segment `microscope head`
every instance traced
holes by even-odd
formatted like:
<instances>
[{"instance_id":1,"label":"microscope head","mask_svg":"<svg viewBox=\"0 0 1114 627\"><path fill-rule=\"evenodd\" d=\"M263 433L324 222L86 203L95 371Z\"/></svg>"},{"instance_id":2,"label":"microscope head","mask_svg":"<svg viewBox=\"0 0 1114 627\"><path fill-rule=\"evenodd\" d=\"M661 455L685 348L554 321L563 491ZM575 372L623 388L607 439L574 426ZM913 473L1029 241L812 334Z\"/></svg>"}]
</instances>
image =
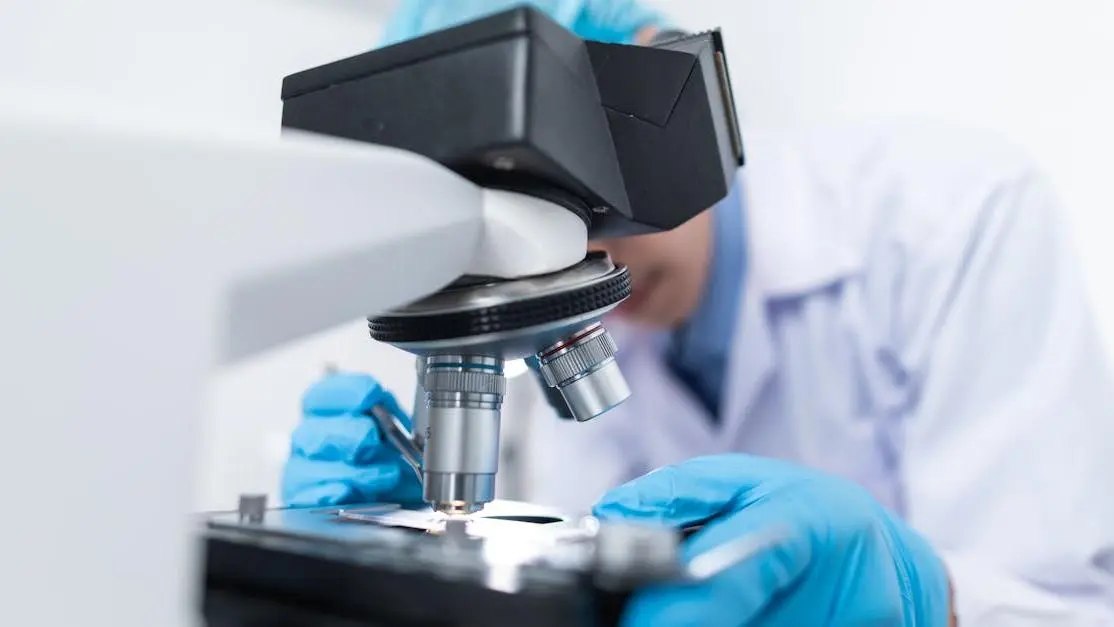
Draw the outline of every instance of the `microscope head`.
<instances>
[{"instance_id":1,"label":"microscope head","mask_svg":"<svg viewBox=\"0 0 1114 627\"><path fill-rule=\"evenodd\" d=\"M718 31L666 40L650 47L584 41L536 10L526 6L288 76L283 82L283 126L408 150L429 157L484 187L517 191L558 203L587 221L591 238L612 237L672 229L724 198L743 156L722 41Z\"/></svg>"},{"instance_id":2,"label":"microscope head","mask_svg":"<svg viewBox=\"0 0 1114 627\"><path fill-rule=\"evenodd\" d=\"M744 158L722 41L717 31L668 39L647 47L584 41L533 8L523 7L291 75L283 81L283 127L404 149L431 158L487 190L497 190L523 211L552 211L576 229L533 229L526 250L539 251L568 244L572 233L580 233L574 260L542 272L510 269L499 276L468 274L444 289L410 305L369 319L372 337L419 355L426 402L422 472L426 500L442 511L469 513L493 498L498 451L499 414L505 386L502 368L505 360L525 359L559 400L560 412L583 422L625 401L630 393L615 360L616 346L599 321L631 293L630 273L603 254L587 254L586 241L674 229L725 197Z\"/></svg>"}]
</instances>

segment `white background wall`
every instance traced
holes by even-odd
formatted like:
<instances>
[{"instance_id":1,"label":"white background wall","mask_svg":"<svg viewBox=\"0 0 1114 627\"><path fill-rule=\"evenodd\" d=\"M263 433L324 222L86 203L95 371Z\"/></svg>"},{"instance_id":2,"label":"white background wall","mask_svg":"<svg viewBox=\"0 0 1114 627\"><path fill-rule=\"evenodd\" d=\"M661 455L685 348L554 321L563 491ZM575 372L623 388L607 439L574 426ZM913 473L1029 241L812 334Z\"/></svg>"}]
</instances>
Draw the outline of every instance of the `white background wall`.
<instances>
[{"instance_id":1,"label":"white background wall","mask_svg":"<svg viewBox=\"0 0 1114 627\"><path fill-rule=\"evenodd\" d=\"M1114 188L1110 185L1114 139L1114 3L1104 0L1025 1L1011 0L934 0L930 2L894 2L890 0L653 0L684 26L697 29L720 25L724 28L738 104L746 123L753 127L780 128L883 116L931 116L997 131L1030 153L1043 166L1062 196L1066 218L1071 224L1109 347L1114 345L1114 285L1107 275L1114 266L1114 250L1109 243L1114 226Z\"/></svg>"},{"instance_id":2,"label":"white background wall","mask_svg":"<svg viewBox=\"0 0 1114 627\"><path fill-rule=\"evenodd\" d=\"M1104 275L1114 264L1114 248L1107 243L1114 231L1114 191L1109 183L1114 139L1114 4L1105 0L1042 2L1007 0L953 0L916 3L882 0L652 0L686 28L724 27L739 107L748 126L777 129L878 116L927 115L997 130L1027 150L1042 164L1060 190L1109 345L1114 346L1114 286ZM276 133L280 114L279 83L285 74L372 47L393 0L196 0L172 3L155 0L5 1L0 2L0 97L14 96L25 86L65 88L65 97L75 102L110 99L149 107L170 121L181 115L255 132ZM410 360L396 351L370 343L362 320L216 374L206 422L198 499L199 508L228 507L240 491L274 491L289 432L298 420L300 394L329 362L342 368L374 372L409 405L412 386Z\"/></svg>"}]
</instances>

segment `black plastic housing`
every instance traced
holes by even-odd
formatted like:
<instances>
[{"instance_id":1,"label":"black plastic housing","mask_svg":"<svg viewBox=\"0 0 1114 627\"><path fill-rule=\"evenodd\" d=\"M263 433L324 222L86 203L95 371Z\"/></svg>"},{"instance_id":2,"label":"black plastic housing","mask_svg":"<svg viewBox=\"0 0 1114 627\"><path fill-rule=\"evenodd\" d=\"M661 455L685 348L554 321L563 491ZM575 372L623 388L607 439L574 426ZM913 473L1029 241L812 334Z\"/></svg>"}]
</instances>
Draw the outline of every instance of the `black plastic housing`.
<instances>
[{"instance_id":1,"label":"black plastic housing","mask_svg":"<svg viewBox=\"0 0 1114 627\"><path fill-rule=\"evenodd\" d=\"M586 578L570 582L557 577L550 585L531 585L515 592L500 591L474 579L444 577L406 565L404 554L396 562L357 564L346 558L352 547L339 547L326 542L308 543L295 537L277 537L261 542L239 534L208 533L204 544L206 568L200 607L207 627L524 627L607 627L618 625L630 593L602 590Z\"/></svg>"},{"instance_id":2,"label":"black plastic housing","mask_svg":"<svg viewBox=\"0 0 1114 627\"><path fill-rule=\"evenodd\" d=\"M636 221L655 230L672 229L727 196L735 172L744 162L719 33L708 32L661 43L652 48L592 42L586 42L631 207ZM722 60L723 74L716 69Z\"/></svg>"},{"instance_id":3,"label":"black plastic housing","mask_svg":"<svg viewBox=\"0 0 1114 627\"><path fill-rule=\"evenodd\" d=\"M523 7L288 76L283 82L283 126L405 149L431 158L479 184L555 198L589 219L591 237L615 236L671 229L724 198L743 159L730 86L718 33L707 33L644 47L585 42L535 9Z\"/></svg>"}]
</instances>

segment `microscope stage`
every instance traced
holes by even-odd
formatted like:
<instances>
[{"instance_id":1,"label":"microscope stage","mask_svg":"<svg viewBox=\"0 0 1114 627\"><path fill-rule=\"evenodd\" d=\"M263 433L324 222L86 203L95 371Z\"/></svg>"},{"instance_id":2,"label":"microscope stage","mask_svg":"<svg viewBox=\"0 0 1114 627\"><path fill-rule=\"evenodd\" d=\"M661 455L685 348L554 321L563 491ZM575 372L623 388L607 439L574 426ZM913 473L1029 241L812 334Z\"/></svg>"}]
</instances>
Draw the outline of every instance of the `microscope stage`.
<instances>
[{"instance_id":1,"label":"microscope stage","mask_svg":"<svg viewBox=\"0 0 1114 627\"><path fill-rule=\"evenodd\" d=\"M389 504L343 507L267 510L248 519L233 511L205 515L206 569L205 612L209 627L243 627L260 624L282 624L296 615L301 623L332 627L435 625L469 627L528 624L536 627L613 624L626 597L646 570L634 554L629 565L635 577L601 578L596 557L597 526L592 518L577 520L545 507L497 500L472 517L448 517L424 507L410 508Z\"/></svg>"}]
</instances>

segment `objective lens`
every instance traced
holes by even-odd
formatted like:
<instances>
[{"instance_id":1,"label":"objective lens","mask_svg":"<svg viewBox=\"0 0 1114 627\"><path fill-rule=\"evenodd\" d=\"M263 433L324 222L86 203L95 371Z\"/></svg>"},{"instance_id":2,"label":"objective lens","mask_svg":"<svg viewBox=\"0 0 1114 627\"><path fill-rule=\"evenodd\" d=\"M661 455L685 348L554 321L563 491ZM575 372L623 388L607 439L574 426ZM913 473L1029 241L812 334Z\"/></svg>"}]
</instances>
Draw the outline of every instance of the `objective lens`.
<instances>
[{"instance_id":1,"label":"objective lens","mask_svg":"<svg viewBox=\"0 0 1114 627\"><path fill-rule=\"evenodd\" d=\"M630 395L630 390L615 358L617 347L612 337L600 324L596 324L538 353L535 359L539 370L548 386L555 388L560 392L572 415L578 421L587 421L606 412L625 401Z\"/></svg>"},{"instance_id":2,"label":"objective lens","mask_svg":"<svg viewBox=\"0 0 1114 627\"><path fill-rule=\"evenodd\" d=\"M423 497L438 511L456 515L474 513L494 499L496 473L498 468L500 412L505 390L502 359L489 357L452 355L426 358L422 388L426 391L426 427L423 466Z\"/></svg>"}]
</instances>

